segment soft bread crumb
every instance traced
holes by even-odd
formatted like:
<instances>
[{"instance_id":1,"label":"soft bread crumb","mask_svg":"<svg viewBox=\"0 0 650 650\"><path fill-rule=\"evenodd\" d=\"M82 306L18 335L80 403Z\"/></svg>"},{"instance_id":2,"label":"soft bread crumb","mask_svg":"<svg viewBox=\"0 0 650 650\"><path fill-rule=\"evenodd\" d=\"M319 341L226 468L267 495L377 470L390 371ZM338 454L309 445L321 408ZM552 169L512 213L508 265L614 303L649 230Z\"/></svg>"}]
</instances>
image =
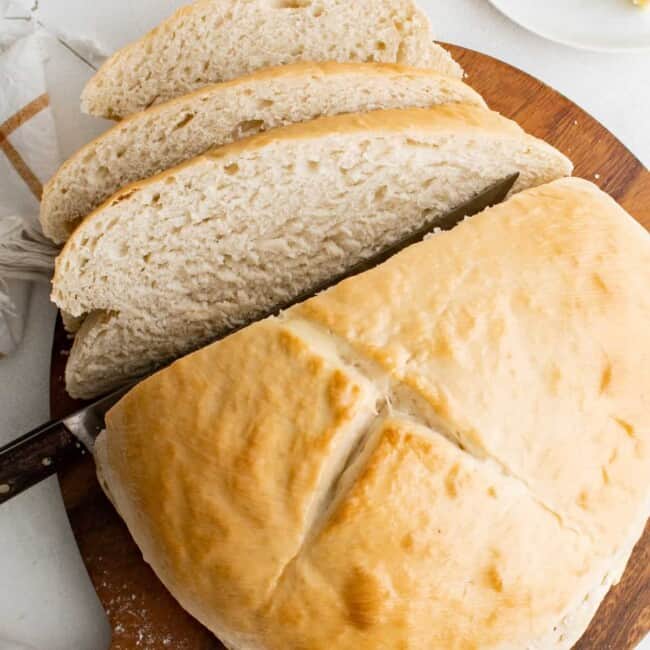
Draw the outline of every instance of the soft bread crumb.
<instances>
[{"instance_id":1,"label":"soft bread crumb","mask_svg":"<svg viewBox=\"0 0 650 650\"><path fill-rule=\"evenodd\" d=\"M270 2L266 0L202 0L180 10L143 38L113 55L87 84L82 95L82 110L95 115L117 119L211 83L229 80L260 68L304 61L336 61L396 63L431 69L460 78L463 71L443 48L434 43L428 19L412 0L371 0L361 3L344 0L317 0L301 3Z\"/></svg>"},{"instance_id":2,"label":"soft bread crumb","mask_svg":"<svg viewBox=\"0 0 650 650\"><path fill-rule=\"evenodd\" d=\"M82 219L111 195L129 183L149 177L215 147L277 127L326 115L360 112L372 110L430 106L458 102L485 106L481 97L458 79L442 76L432 71L382 64L301 63L261 71L225 84L217 84L129 117L84 147L65 163L45 187L41 203L40 218L45 234L58 243L63 243ZM77 329L65 319L66 329Z\"/></svg>"}]
</instances>

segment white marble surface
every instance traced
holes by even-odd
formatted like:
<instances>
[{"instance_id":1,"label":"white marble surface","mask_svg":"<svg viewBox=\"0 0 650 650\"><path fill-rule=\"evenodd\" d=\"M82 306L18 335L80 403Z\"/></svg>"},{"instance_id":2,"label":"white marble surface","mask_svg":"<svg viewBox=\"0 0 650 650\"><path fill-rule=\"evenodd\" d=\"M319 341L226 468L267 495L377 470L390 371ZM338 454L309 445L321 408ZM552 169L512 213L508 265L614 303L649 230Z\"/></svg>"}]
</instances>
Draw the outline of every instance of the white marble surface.
<instances>
[{"instance_id":1,"label":"white marble surface","mask_svg":"<svg viewBox=\"0 0 650 650\"><path fill-rule=\"evenodd\" d=\"M31 648L37 650L102 650L109 645L109 630L70 533L55 481L46 482L0 509L0 639L14 639L16 643L0 640L0 650ZM438 38L477 49L514 64L558 89L601 121L625 143L648 167L650 163L650 124L647 117L650 104L650 55L608 55L576 51L544 41L512 24L484 0L426 0L422 3L431 15ZM47 418L49 361L54 312L47 299L47 287L34 287L25 341L17 354L0 362L0 441L7 440ZM110 51L154 24L180 2L176 0L92 0L40 0L39 18L46 26L75 41L93 41L97 51ZM66 155L103 127L101 123L78 114L77 98L90 69L53 41L48 66L48 79L61 135L61 150ZM650 650L650 637L640 647Z\"/></svg>"}]
</instances>

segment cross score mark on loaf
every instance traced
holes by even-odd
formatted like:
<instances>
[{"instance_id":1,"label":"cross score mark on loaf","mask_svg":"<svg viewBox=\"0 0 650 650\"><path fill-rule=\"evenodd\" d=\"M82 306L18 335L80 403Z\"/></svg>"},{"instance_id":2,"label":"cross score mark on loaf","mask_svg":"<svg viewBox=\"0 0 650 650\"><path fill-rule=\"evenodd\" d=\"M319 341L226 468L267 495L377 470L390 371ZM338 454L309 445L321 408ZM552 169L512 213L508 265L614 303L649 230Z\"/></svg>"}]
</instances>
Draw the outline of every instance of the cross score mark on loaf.
<instances>
[{"instance_id":1,"label":"cross score mark on loaf","mask_svg":"<svg viewBox=\"0 0 650 650\"><path fill-rule=\"evenodd\" d=\"M258 354L250 347L255 337L266 339L260 353L288 356L280 369L272 362L258 373L279 372L274 389L255 382L239 406L250 409L249 399L271 401L278 415L253 416L242 437L226 411L222 433L232 429L237 440L219 442L213 453L225 461L207 472L220 475L228 486L229 498L215 506L214 494L205 482L198 458L170 445L163 431L148 441L167 449L166 480L149 491L147 482L151 472L144 468L135 488L143 513L162 499L170 518L157 521L155 537L170 551L179 532L176 525L214 527L216 548L226 564L212 562L202 578L192 577L193 582L220 584L226 574L237 583L218 604L219 610L232 618L243 601L260 612L268 623L268 644L291 625L289 647L301 647L307 633L299 623L303 606L302 583L323 558L349 556L334 598L324 590L320 606L335 613L342 605L341 619L331 614L322 624L322 634L330 639L338 629L350 629L350 644L357 634L374 634L391 640L392 600L418 594L411 577L403 584L385 584L363 557L366 544L397 546L390 571L399 574L404 566L419 574L429 561L418 556L423 545L448 555L462 531L435 511L450 504L456 511L454 519L463 521L481 499L483 514L495 512L507 522L490 522L482 529L489 546L479 570L467 565L470 556L463 552L448 560L476 582L467 594L463 616L483 611L491 629L480 632L482 639L498 638L504 625L514 634L518 598L527 598L525 585L513 584L499 539L525 534L512 528L510 510L532 517L538 530L556 544L570 537L582 553L586 542L569 529L562 530L556 517L538 505L518 480L506 477L494 462L476 460L438 432L422 424L437 417L408 387L393 383L381 369L307 320L291 319L257 325L228 341L243 351L239 363L255 368ZM200 513L201 525L176 512L178 460L194 467L203 486L191 499L189 513ZM377 505L393 503L399 500L406 516L395 515L395 526L370 527ZM574 572L582 556L557 549L558 572ZM297 454L287 479L274 475L274 458L288 455ZM286 481L288 518L276 520L284 498L263 475ZM159 456L133 438L128 444L142 469L144 456ZM453 622L433 621L441 644L454 636ZM236 406L220 392L211 397L212 408L231 410ZM180 391L179 399L184 400L186 380L183 375L162 390ZM450 589L433 577L428 588L454 597L454 585ZM191 569L195 556L211 556L209 549L192 545L187 571ZM367 540L358 538L356 521L369 519ZM271 559L258 567L253 555L258 544ZM217 625L181 598L183 604L214 630ZM232 503L244 510L243 521L226 515ZM304 416L292 421L294 399L303 402ZM524 538L517 564L530 566ZM293 430L297 436L277 437L272 435L279 417L283 434ZM408 492L416 486L429 492L432 502ZM100 467L106 466L105 437L99 441ZM197 422L195 450L207 431ZM489 602L495 597L509 604L497 611ZM265 521L261 530L249 530L251 522ZM310 404L322 401L320 408L310 414ZM125 409L140 408L136 398ZM289 413L282 414L276 396ZM545 608L546 593L537 598ZM369 500L366 494L375 492L378 498Z\"/></svg>"},{"instance_id":2,"label":"cross score mark on loaf","mask_svg":"<svg viewBox=\"0 0 650 650\"><path fill-rule=\"evenodd\" d=\"M292 647L360 647L360 643L414 643L414 647L541 647L568 648L579 637L609 586L617 580L647 515L647 414L634 386L648 384L647 351L630 348L629 340L641 340L642 313L650 313L645 277L631 269L650 268L647 234L590 184L573 179L538 188L395 257L382 267L349 281L295 309L281 320L265 321L185 359L139 386L109 416L109 433L98 440L98 460L108 488L135 537L165 583L188 610L234 647L243 646L236 634L255 636L263 648ZM618 313L617 332L611 330L611 313ZM609 264L594 264L605 253Z\"/></svg>"}]
</instances>

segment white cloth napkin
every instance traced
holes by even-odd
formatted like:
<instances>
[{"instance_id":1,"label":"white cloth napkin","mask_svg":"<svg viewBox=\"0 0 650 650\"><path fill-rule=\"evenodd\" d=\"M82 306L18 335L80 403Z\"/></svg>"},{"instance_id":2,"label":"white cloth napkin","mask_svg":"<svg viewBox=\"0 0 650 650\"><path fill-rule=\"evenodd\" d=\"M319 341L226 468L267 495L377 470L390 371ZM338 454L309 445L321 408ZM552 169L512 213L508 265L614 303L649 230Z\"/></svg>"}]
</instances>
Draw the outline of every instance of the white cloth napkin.
<instances>
[{"instance_id":1,"label":"white cloth napkin","mask_svg":"<svg viewBox=\"0 0 650 650\"><path fill-rule=\"evenodd\" d=\"M60 161L55 124L47 93L44 70L44 52L38 28L22 28L28 35L21 35L19 30L8 36L5 29L0 44L0 357L10 354L21 341L30 292L30 282L36 279L49 280L56 249L42 235L38 221L39 203L42 186L58 168Z\"/></svg>"}]
</instances>

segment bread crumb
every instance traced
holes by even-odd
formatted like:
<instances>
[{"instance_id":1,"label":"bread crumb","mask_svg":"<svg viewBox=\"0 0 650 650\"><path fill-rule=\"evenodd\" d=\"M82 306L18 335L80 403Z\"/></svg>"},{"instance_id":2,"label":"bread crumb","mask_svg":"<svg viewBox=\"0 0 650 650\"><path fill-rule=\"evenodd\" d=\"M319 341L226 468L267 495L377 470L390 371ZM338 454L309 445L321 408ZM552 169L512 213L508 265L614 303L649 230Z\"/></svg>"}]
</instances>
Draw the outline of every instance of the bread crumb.
<instances>
[{"instance_id":1,"label":"bread crumb","mask_svg":"<svg viewBox=\"0 0 650 650\"><path fill-rule=\"evenodd\" d=\"M601 175L599 173L595 173L597 174L594 174L594 178L597 180L601 178Z\"/></svg>"},{"instance_id":2,"label":"bread crumb","mask_svg":"<svg viewBox=\"0 0 650 650\"><path fill-rule=\"evenodd\" d=\"M152 624L152 616L142 597L134 591L132 586L125 583L119 584L111 584L106 580L101 580L101 586L118 592L105 603L107 615L111 615L114 635L120 635L122 642L129 641L132 647L150 650L159 650L163 648L174 648L174 650L191 650L188 640L175 638L169 627L161 629L161 626ZM103 568L102 573L108 575L107 571ZM99 555L98 560L103 559Z\"/></svg>"}]
</instances>

